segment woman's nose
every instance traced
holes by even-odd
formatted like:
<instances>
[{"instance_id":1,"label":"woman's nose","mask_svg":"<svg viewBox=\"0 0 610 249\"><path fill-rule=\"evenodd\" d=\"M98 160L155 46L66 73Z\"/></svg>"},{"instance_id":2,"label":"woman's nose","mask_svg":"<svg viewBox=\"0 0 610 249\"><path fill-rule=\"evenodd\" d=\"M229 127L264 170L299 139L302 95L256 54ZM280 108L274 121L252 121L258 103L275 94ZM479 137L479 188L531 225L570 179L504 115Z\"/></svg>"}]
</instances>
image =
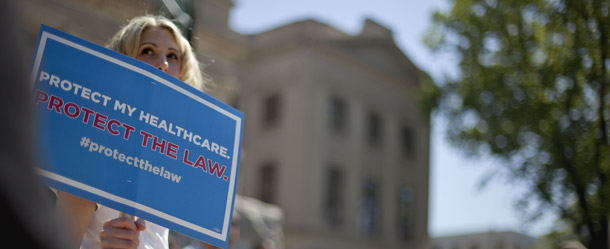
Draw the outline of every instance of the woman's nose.
<instances>
[{"instance_id":1,"label":"woman's nose","mask_svg":"<svg viewBox=\"0 0 610 249\"><path fill-rule=\"evenodd\" d=\"M158 57L155 63L155 67L164 72L167 72L169 67L168 62L165 58L165 56L158 56Z\"/></svg>"}]
</instances>

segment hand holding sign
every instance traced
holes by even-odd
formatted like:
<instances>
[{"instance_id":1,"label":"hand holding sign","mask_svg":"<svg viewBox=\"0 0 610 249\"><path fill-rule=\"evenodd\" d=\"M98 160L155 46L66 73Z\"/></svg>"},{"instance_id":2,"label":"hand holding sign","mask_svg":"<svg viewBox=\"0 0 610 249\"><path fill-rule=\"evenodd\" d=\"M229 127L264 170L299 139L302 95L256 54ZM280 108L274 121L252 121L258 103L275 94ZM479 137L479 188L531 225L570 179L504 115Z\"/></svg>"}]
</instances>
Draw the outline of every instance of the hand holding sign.
<instances>
[{"instance_id":1,"label":"hand holding sign","mask_svg":"<svg viewBox=\"0 0 610 249\"><path fill-rule=\"evenodd\" d=\"M146 230L145 220L138 218L134 221L132 217L124 216L119 217L119 218L106 221L103 226L103 230L100 232L101 248L137 248L140 243L139 237L140 232Z\"/></svg>"},{"instance_id":2,"label":"hand holding sign","mask_svg":"<svg viewBox=\"0 0 610 249\"><path fill-rule=\"evenodd\" d=\"M177 43L185 42L175 27L165 19L144 17L135 19L124 28L139 27L143 38L140 46L121 53L132 54L149 65L47 27L42 27L31 74L35 85L33 100L39 113L40 124L38 128L41 155L45 163L40 170L52 187L112 208L147 219L146 228L139 237L140 244L147 243L145 237L156 237L148 234L158 224L214 245L226 248L232 214L241 139L243 114L181 82L177 78L196 84L202 77L193 77L193 58L187 41L188 51L184 51ZM124 236L125 229L134 232L142 228L137 225L126 225L116 212L105 226L109 229L103 234L104 243L134 241L134 237ZM147 40L146 31L162 32ZM163 27L163 29L148 29L144 27ZM135 21L146 25L132 25ZM122 236L124 240L113 240Z\"/></svg>"}]
</instances>

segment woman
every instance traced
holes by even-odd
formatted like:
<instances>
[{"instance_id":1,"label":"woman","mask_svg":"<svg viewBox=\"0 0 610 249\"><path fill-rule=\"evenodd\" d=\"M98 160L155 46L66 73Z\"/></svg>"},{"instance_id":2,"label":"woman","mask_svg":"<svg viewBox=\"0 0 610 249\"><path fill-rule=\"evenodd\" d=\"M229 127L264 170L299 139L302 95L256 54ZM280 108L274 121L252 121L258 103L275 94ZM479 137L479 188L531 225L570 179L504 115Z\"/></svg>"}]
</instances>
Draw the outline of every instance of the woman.
<instances>
[{"instance_id":1,"label":"woman","mask_svg":"<svg viewBox=\"0 0 610 249\"><path fill-rule=\"evenodd\" d=\"M189 43L181 34L180 30L169 20L160 16L141 16L133 19L116 34L109 43L108 48L147 63L175 77L200 90L204 89L204 80L197 61ZM85 248L168 248L168 229L149 222L147 223L140 219L133 221L126 217L119 217L118 211L60 191L57 196L57 208L66 212L70 218L69 222L73 229L72 236L73 249L80 245Z\"/></svg>"}]
</instances>

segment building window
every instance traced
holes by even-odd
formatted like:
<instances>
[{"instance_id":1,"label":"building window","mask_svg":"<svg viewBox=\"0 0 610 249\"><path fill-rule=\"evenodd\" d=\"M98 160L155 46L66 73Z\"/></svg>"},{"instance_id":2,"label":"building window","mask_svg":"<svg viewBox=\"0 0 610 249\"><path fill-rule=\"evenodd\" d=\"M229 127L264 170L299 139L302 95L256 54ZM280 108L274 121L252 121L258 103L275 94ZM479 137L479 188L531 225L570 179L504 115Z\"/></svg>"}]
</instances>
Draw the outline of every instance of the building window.
<instances>
[{"instance_id":1,"label":"building window","mask_svg":"<svg viewBox=\"0 0 610 249\"><path fill-rule=\"evenodd\" d=\"M381 118L378 114L374 113L370 113L367 117L366 124L366 136L369 144L375 146L381 144L382 140L382 122Z\"/></svg>"},{"instance_id":2,"label":"building window","mask_svg":"<svg viewBox=\"0 0 610 249\"><path fill-rule=\"evenodd\" d=\"M360 205L359 222L358 222L361 229L364 233L370 236L378 234L380 229L379 199L378 188L376 181L369 177L364 181L362 197Z\"/></svg>"},{"instance_id":3,"label":"building window","mask_svg":"<svg viewBox=\"0 0 610 249\"><path fill-rule=\"evenodd\" d=\"M268 127L273 125L279 122L280 116L280 107L281 103L280 96L277 94L273 94L269 96L268 96L264 99L263 106L263 121L264 127Z\"/></svg>"},{"instance_id":4,"label":"building window","mask_svg":"<svg viewBox=\"0 0 610 249\"><path fill-rule=\"evenodd\" d=\"M414 192L412 188L405 186L401 186L398 190L397 228L398 236L401 241L407 241L412 238L413 234L413 224L415 216L415 208L414 204L415 196Z\"/></svg>"},{"instance_id":5,"label":"building window","mask_svg":"<svg viewBox=\"0 0 610 249\"><path fill-rule=\"evenodd\" d=\"M413 131L410 127L404 126L403 126L401 130L401 135L400 140L401 138L401 150L405 158L406 157L412 157L414 154L415 149L414 146L415 146L414 135Z\"/></svg>"},{"instance_id":6,"label":"building window","mask_svg":"<svg viewBox=\"0 0 610 249\"><path fill-rule=\"evenodd\" d=\"M328 112L330 123L331 129L335 132L341 132L346 129L347 121L346 103L343 100L333 96L329 102L328 107Z\"/></svg>"},{"instance_id":7,"label":"building window","mask_svg":"<svg viewBox=\"0 0 610 249\"><path fill-rule=\"evenodd\" d=\"M277 178L276 166L270 163L261 166L259 180L260 178L260 191L259 196L260 200L264 202L276 204L275 195L276 184Z\"/></svg>"},{"instance_id":8,"label":"building window","mask_svg":"<svg viewBox=\"0 0 610 249\"><path fill-rule=\"evenodd\" d=\"M344 210L344 204L343 200L344 196L344 176L341 170L335 167L330 167L326 173L326 181L324 198L324 216L329 224L334 227L339 226L343 220Z\"/></svg>"}]
</instances>

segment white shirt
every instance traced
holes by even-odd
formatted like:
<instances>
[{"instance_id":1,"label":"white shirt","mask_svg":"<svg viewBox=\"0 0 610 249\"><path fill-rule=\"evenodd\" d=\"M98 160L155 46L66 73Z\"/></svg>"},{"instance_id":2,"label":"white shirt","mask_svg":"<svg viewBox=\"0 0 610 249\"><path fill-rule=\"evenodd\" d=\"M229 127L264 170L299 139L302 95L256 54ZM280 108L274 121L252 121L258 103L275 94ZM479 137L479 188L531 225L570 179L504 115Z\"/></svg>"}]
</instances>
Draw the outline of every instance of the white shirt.
<instances>
[{"instance_id":1,"label":"white shirt","mask_svg":"<svg viewBox=\"0 0 610 249\"><path fill-rule=\"evenodd\" d=\"M83 239L81 246L82 249L97 249L101 248L99 234L103 227L104 222L111 219L118 218L119 216L119 211L100 205L99 206L90 222ZM169 229L160 226L146 220L146 229L140 232L140 242L139 249L169 249L168 237L169 235Z\"/></svg>"}]
</instances>

